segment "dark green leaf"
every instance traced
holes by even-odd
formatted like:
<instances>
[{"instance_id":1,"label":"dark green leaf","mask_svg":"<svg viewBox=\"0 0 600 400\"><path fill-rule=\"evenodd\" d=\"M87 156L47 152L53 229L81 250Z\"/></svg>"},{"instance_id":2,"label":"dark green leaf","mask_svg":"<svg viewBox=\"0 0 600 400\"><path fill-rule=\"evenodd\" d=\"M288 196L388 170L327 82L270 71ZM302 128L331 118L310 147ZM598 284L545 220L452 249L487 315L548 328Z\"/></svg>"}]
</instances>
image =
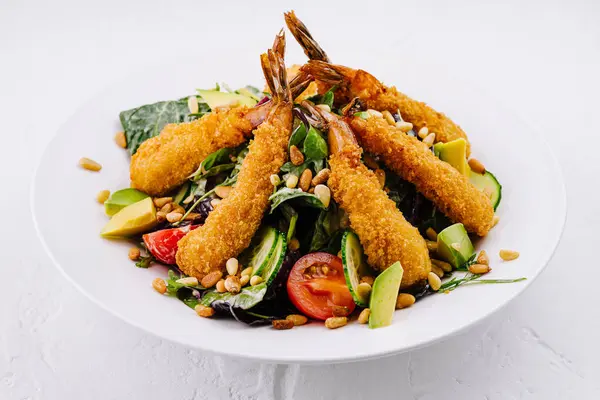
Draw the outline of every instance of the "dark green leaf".
<instances>
[{"instance_id":1,"label":"dark green leaf","mask_svg":"<svg viewBox=\"0 0 600 400\"><path fill-rule=\"evenodd\" d=\"M173 201L174 203L179 204L188 196L190 192L191 182L186 182L179 188L176 195L174 196Z\"/></svg>"},{"instance_id":2,"label":"dark green leaf","mask_svg":"<svg viewBox=\"0 0 600 400\"><path fill-rule=\"evenodd\" d=\"M150 267L151 263L155 261L155 258L150 254L147 255L149 256L142 256L135 264L136 267L145 269Z\"/></svg>"},{"instance_id":3,"label":"dark green leaf","mask_svg":"<svg viewBox=\"0 0 600 400\"><path fill-rule=\"evenodd\" d=\"M344 211L333 202L331 202L329 209L321 211L315 223L314 231L311 242L309 252L318 251L329 245L336 232L340 230L340 222L343 215ZM336 246L333 242L332 246Z\"/></svg>"},{"instance_id":4,"label":"dark green leaf","mask_svg":"<svg viewBox=\"0 0 600 400\"><path fill-rule=\"evenodd\" d=\"M230 307L245 310L252 308L262 301L267 291L266 282L258 285L243 288L238 294L232 294L228 292L223 293L219 293L213 290L205 293L200 302L203 306L210 306L214 303L227 303Z\"/></svg>"},{"instance_id":5,"label":"dark green leaf","mask_svg":"<svg viewBox=\"0 0 600 400\"><path fill-rule=\"evenodd\" d=\"M323 95L321 99L320 104L324 104L329 106L331 110L333 108L334 98L334 93L331 89Z\"/></svg>"},{"instance_id":6,"label":"dark green leaf","mask_svg":"<svg viewBox=\"0 0 600 400\"><path fill-rule=\"evenodd\" d=\"M296 129L294 131L290 137L288 147L290 147L294 145L298 147L300 147L302 143L305 139L307 135L307 133L306 126L302 123L300 123Z\"/></svg>"},{"instance_id":7,"label":"dark green leaf","mask_svg":"<svg viewBox=\"0 0 600 400\"><path fill-rule=\"evenodd\" d=\"M292 189L285 187L283 187L272 195L271 195L269 199L271 202L271 207L270 214L279 206L285 202L290 200L294 200L295 204L302 206L317 208L322 209L326 209L322 202L313 194L308 193L304 192L300 189Z\"/></svg>"},{"instance_id":8,"label":"dark green leaf","mask_svg":"<svg viewBox=\"0 0 600 400\"><path fill-rule=\"evenodd\" d=\"M328 147L326 142L321 133L313 127L311 126L305 138L303 148L303 152L307 160L321 160L327 157L328 153Z\"/></svg>"}]
</instances>

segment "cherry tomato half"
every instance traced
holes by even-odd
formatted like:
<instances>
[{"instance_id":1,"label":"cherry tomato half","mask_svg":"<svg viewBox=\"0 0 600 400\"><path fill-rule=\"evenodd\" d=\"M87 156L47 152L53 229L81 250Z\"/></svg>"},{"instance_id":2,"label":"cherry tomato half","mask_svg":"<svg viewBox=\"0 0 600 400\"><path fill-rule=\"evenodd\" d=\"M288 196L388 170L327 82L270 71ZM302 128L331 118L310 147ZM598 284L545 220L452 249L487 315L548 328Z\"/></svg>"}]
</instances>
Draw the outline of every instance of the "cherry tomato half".
<instances>
[{"instance_id":1,"label":"cherry tomato half","mask_svg":"<svg viewBox=\"0 0 600 400\"><path fill-rule=\"evenodd\" d=\"M161 230L147 234L144 234L142 237L148 251L160 262L171 265L176 264L176 253L178 248L177 243L181 239L189 232L200 225L189 225L184 227L167 229Z\"/></svg>"},{"instance_id":2,"label":"cherry tomato half","mask_svg":"<svg viewBox=\"0 0 600 400\"><path fill-rule=\"evenodd\" d=\"M295 263L290 273L287 283L287 289L290 300L303 314L315 319L324 320L332 316L332 306L346 306L351 313L355 309L355 304L346 283L341 259L328 253L318 252L305 255ZM327 267L324 271L323 267Z\"/></svg>"}]
</instances>

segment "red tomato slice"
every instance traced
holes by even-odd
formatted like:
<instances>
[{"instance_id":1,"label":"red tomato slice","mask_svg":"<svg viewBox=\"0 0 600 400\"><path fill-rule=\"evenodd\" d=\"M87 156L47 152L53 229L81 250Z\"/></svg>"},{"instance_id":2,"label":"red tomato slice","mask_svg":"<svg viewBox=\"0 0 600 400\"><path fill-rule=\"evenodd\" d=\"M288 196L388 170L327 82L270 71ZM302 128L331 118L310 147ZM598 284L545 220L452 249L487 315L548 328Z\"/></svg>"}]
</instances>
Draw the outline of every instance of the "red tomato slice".
<instances>
[{"instance_id":1,"label":"red tomato slice","mask_svg":"<svg viewBox=\"0 0 600 400\"><path fill-rule=\"evenodd\" d=\"M178 248L177 244L179 240L183 238L186 234L201 225L189 225L184 227L167 229L162 230L143 235L143 240L149 252L160 262L171 265L176 264L176 253Z\"/></svg>"},{"instance_id":2,"label":"red tomato slice","mask_svg":"<svg viewBox=\"0 0 600 400\"><path fill-rule=\"evenodd\" d=\"M341 259L328 253L319 252L305 255L296 262L291 271L287 283L287 289L290 300L303 314L315 319L324 320L332 316L332 306L347 306L351 313L356 307L346 283ZM329 267L326 274L322 270L323 266Z\"/></svg>"}]
</instances>

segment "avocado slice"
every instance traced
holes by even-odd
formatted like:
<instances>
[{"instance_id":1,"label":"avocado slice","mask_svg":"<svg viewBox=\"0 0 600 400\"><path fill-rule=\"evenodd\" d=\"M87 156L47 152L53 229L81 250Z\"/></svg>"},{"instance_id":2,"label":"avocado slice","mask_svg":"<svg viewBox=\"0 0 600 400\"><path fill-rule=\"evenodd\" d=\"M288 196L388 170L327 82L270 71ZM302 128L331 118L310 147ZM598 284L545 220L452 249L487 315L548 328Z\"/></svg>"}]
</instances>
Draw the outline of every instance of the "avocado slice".
<instances>
[{"instance_id":1,"label":"avocado slice","mask_svg":"<svg viewBox=\"0 0 600 400\"><path fill-rule=\"evenodd\" d=\"M136 203L144 198L148 197L148 195L138 190L131 188L125 188L117 191L111 194L109 198L104 202L105 212L108 216L112 216L118 212L125 207L132 204Z\"/></svg>"},{"instance_id":2,"label":"avocado slice","mask_svg":"<svg viewBox=\"0 0 600 400\"><path fill-rule=\"evenodd\" d=\"M151 198L148 197L144 199L128 206L116 213L104 227L101 232L101 236L106 237L126 237L147 231L156 225L157 221L155 207Z\"/></svg>"},{"instance_id":3,"label":"avocado slice","mask_svg":"<svg viewBox=\"0 0 600 400\"><path fill-rule=\"evenodd\" d=\"M470 168L468 166L466 155L466 150L467 146L466 141L462 138L461 138L445 143L437 143L434 147L434 153L443 161L447 162L455 168L462 174L469 177Z\"/></svg>"},{"instance_id":4,"label":"avocado slice","mask_svg":"<svg viewBox=\"0 0 600 400\"><path fill-rule=\"evenodd\" d=\"M244 105L249 107L253 107L258 102L254 98L235 93L222 92L213 90L202 90L198 89L197 92L209 106L213 110L219 107L229 106L237 104L240 105Z\"/></svg>"},{"instance_id":5,"label":"avocado slice","mask_svg":"<svg viewBox=\"0 0 600 400\"><path fill-rule=\"evenodd\" d=\"M370 298L370 307L371 313L369 319L369 328L374 329L391 325L392 320L403 274L403 269L399 261L382 272L374 281Z\"/></svg>"},{"instance_id":6,"label":"avocado slice","mask_svg":"<svg viewBox=\"0 0 600 400\"><path fill-rule=\"evenodd\" d=\"M474 248L465 228L463 224L457 223L441 231L438 235L437 244L438 244L437 253L440 257L449 263L455 268L465 264L474 253Z\"/></svg>"}]
</instances>

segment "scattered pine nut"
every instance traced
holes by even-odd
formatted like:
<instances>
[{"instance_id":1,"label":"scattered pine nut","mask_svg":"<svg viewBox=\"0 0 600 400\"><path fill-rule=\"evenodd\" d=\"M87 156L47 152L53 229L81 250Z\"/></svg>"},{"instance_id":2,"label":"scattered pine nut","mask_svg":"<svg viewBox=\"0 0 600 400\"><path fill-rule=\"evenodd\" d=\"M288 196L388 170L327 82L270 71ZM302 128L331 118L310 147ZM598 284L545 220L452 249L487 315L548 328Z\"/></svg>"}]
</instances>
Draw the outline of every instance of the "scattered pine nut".
<instances>
[{"instance_id":1,"label":"scattered pine nut","mask_svg":"<svg viewBox=\"0 0 600 400\"><path fill-rule=\"evenodd\" d=\"M178 213L185 214L186 210L181 206L177 204L173 203L172 202L173 207L173 211Z\"/></svg>"},{"instance_id":2,"label":"scattered pine nut","mask_svg":"<svg viewBox=\"0 0 600 400\"><path fill-rule=\"evenodd\" d=\"M396 122L392 115L389 111L386 110L382 112L382 114L384 118L388 123L389 124L394 126L396 123Z\"/></svg>"},{"instance_id":3,"label":"scattered pine nut","mask_svg":"<svg viewBox=\"0 0 600 400\"><path fill-rule=\"evenodd\" d=\"M223 293L227 291L225 287L225 281L224 279L220 279L217 283L215 288L218 293Z\"/></svg>"},{"instance_id":4,"label":"scattered pine nut","mask_svg":"<svg viewBox=\"0 0 600 400\"><path fill-rule=\"evenodd\" d=\"M210 203L213 208L213 209L217 207L221 202L221 201L222 200L214 198L216 199L212 199Z\"/></svg>"},{"instance_id":5,"label":"scattered pine nut","mask_svg":"<svg viewBox=\"0 0 600 400\"><path fill-rule=\"evenodd\" d=\"M437 241L438 234L432 227L428 227L426 231L426 236L432 241L438 242Z\"/></svg>"},{"instance_id":6,"label":"scattered pine nut","mask_svg":"<svg viewBox=\"0 0 600 400\"><path fill-rule=\"evenodd\" d=\"M304 161L304 156L297 146L293 145L292 145L289 150L290 154L290 159L293 165L297 166L301 165Z\"/></svg>"},{"instance_id":7,"label":"scattered pine nut","mask_svg":"<svg viewBox=\"0 0 600 400\"><path fill-rule=\"evenodd\" d=\"M302 191L307 192L310 187L312 179L312 171L308 168L306 168L302 173L299 180L299 187Z\"/></svg>"},{"instance_id":8,"label":"scattered pine nut","mask_svg":"<svg viewBox=\"0 0 600 400\"><path fill-rule=\"evenodd\" d=\"M472 171L478 174L483 174L487 171L486 170L483 164L478 160L474 158L472 158L468 160L468 164Z\"/></svg>"},{"instance_id":9,"label":"scattered pine nut","mask_svg":"<svg viewBox=\"0 0 600 400\"><path fill-rule=\"evenodd\" d=\"M238 271L239 265L239 261L235 258L231 258L227 260L226 265L226 269L229 275L236 275Z\"/></svg>"},{"instance_id":10,"label":"scattered pine nut","mask_svg":"<svg viewBox=\"0 0 600 400\"><path fill-rule=\"evenodd\" d=\"M97 194L96 199L98 203L103 204L110 196L110 191L108 190L102 190Z\"/></svg>"},{"instance_id":11,"label":"scattered pine nut","mask_svg":"<svg viewBox=\"0 0 600 400\"><path fill-rule=\"evenodd\" d=\"M426 244L429 251L432 252L436 252L438 248L438 246L437 242L428 240L426 240Z\"/></svg>"},{"instance_id":12,"label":"scattered pine nut","mask_svg":"<svg viewBox=\"0 0 600 400\"><path fill-rule=\"evenodd\" d=\"M197 114L199 111L199 106L197 97L194 95L188 97L188 103L187 101L188 107L188 108L191 114Z\"/></svg>"},{"instance_id":13,"label":"scattered pine nut","mask_svg":"<svg viewBox=\"0 0 600 400\"><path fill-rule=\"evenodd\" d=\"M429 133L422 141L427 147L431 147L434 144L436 136L435 133L431 132L433 133Z\"/></svg>"},{"instance_id":14,"label":"scattered pine nut","mask_svg":"<svg viewBox=\"0 0 600 400\"><path fill-rule=\"evenodd\" d=\"M444 272L452 272L453 269L451 264L447 263L447 262L435 259L431 259L432 264L437 266L441 268Z\"/></svg>"},{"instance_id":15,"label":"scattered pine nut","mask_svg":"<svg viewBox=\"0 0 600 400\"><path fill-rule=\"evenodd\" d=\"M138 247L131 247L128 253L129 260L135 261L139 260L141 253Z\"/></svg>"},{"instance_id":16,"label":"scattered pine nut","mask_svg":"<svg viewBox=\"0 0 600 400\"><path fill-rule=\"evenodd\" d=\"M221 271L213 271L205 275L201 280L201 285L205 288L211 288L216 285L219 280L221 280L221 279L223 275Z\"/></svg>"},{"instance_id":17,"label":"scattered pine nut","mask_svg":"<svg viewBox=\"0 0 600 400\"><path fill-rule=\"evenodd\" d=\"M241 274L242 276L247 275L252 275L253 271L253 267L248 267L243 270L242 270Z\"/></svg>"},{"instance_id":18,"label":"scattered pine nut","mask_svg":"<svg viewBox=\"0 0 600 400\"><path fill-rule=\"evenodd\" d=\"M425 139L429 133L429 131L427 127L422 127L418 132L418 137L421 139Z\"/></svg>"},{"instance_id":19,"label":"scattered pine nut","mask_svg":"<svg viewBox=\"0 0 600 400\"><path fill-rule=\"evenodd\" d=\"M185 216L184 220L194 220L198 218L200 218L201 215L199 213L191 212Z\"/></svg>"},{"instance_id":20,"label":"scattered pine nut","mask_svg":"<svg viewBox=\"0 0 600 400\"><path fill-rule=\"evenodd\" d=\"M385 181L386 175L384 170L379 168L374 171L374 172L376 176L379 183L379 187L382 189L385 185Z\"/></svg>"},{"instance_id":21,"label":"scattered pine nut","mask_svg":"<svg viewBox=\"0 0 600 400\"><path fill-rule=\"evenodd\" d=\"M298 183L299 178L295 175L291 174L286 180L286 187L292 189L296 187Z\"/></svg>"},{"instance_id":22,"label":"scattered pine nut","mask_svg":"<svg viewBox=\"0 0 600 400\"><path fill-rule=\"evenodd\" d=\"M376 110L372 109L368 109L367 112L370 116L382 118L383 116L384 115L380 112Z\"/></svg>"},{"instance_id":23,"label":"scattered pine nut","mask_svg":"<svg viewBox=\"0 0 600 400\"><path fill-rule=\"evenodd\" d=\"M167 221L171 223L177 222L180 221L183 216L183 214L175 212L171 212L166 215L166 217Z\"/></svg>"},{"instance_id":24,"label":"scattered pine nut","mask_svg":"<svg viewBox=\"0 0 600 400\"><path fill-rule=\"evenodd\" d=\"M127 142L125 134L123 131L119 131L121 132L117 132L114 138L115 141L118 146L122 148L126 148L127 146Z\"/></svg>"},{"instance_id":25,"label":"scattered pine nut","mask_svg":"<svg viewBox=\"0 0 600 400\"><path fill-rule=\"evenodd\" d=\"M492 220L492 227L495 227L498 223L500 219L500 217L496 215L495 214Z\"/></svg>"},{"instance_id":26,"label":"scattered pine nut","mask_svg":"<svg viewBox=\"0 0 600 400\"><path fill-rule=\"evenodd\" d=\"M186 204L190 204L193 201L195 196L194 197L194 193L191 194L187 197L184 199L182 203L188 205Z\"/></svg>"},{"instance_id":27,"label":"scattered pine nut","mask_svg":"<svg viewBox=\"0 0 600 400\"><path fill-rule=\"evenodd\" d=\"M329 187L328 187L324 185L320 184L315 187L315 191L314 193L317 198L321 201L326 208L329 206L331 197L331 193Z\"/></svg>"},{"instance_id":28,"label":"scattered pine nut","mask_svg":"<svg viewBox=\"0 0 600 400\"><path fill-rule=\"evenodd\" d=\"M195 277L185 277L177 280L176 281L176 282L186 286L198 286L198 279Z\"/></svg>"},{"instance_id":29,"label":"scattered pine nut","mask_svg":"<svg viewBox=\"0 0 600 400\"><path fill-rule=\"evenodd\" d=\"M286 317L287 318L285 319L293 322L294 326L300 326L306 324L308 320L306 316L298 314L291 314Z\"/></svg>"},{"instance_id":30,"label":"scattered pine nut","mask_svg":"<svg viewBox=\"0 0 600 400\"><path fill-rule=\"evenodd\" d=\"M400 309L407 308L413 305L416 301L415 297L411 294L405 293L400 293L397 298L396 307L396 309Z\"/></svg>"},{"instance_id":31,"label":"scattered pine nut","mask_svg":"<svg viewBox=\"0 0 600 400\"><path fill-rule=\"evenodd\" d=\"M413 129L413 124L408 122L402 121L400 121L396 123L396 127L400 129L401 131L406 133Z\"/></svg>"},{"instance_id":32,"label":"scattered pine nut","mask_svg":"<svg viewBox=\"0 0 600 400\"><path fill-rule=\"evenodd\" d=\"M79 160L79 165L83 168L87 170L97 172L101 170L102 168L101 164L100 164L93 160L84 157Z\"/></svg>"},{"instance_id":33,"label":"scattered pine nut","mask_svg":"<svg viewBox=\"0 0 600 400\"><path fill-rule=\"evenodd\" d=\"M362 310L358 317L358 323L363 324L364 324L368 323L370 315L370 313L371 313L369 308L366 308Z\"/></svg>"},{"instance_id":34,"label":"scattered pine nut","mask_svg":"<svg viewBox=\"0 0 600 400\"><path fill-rule=\"evenodd\" d=\"M328 180L331 172L329 168L324 168L318 172L312 180L311 183L314 187L320 184L325 184Z\"/></svg>"},{"instance_id":35,"label":"scattered pine nut","mask_svg":"<svg viewBox=\"0 0 600 400\"><path fill-rule=\"evenodd\" d=\"M347 317L331 317L326 319L325 322L325 326L329 329L336 329L344 326L347 325L348 320Z\"/></svg>"},{"instance_id":36,"label":"scattered pine nut","mask_svg":"<svg viewBox=\"0 0 600 400\"><path fill-rule=\"evenodd\" d=\"M245 286L249 283L250 279L250 275L242 275L240 278L240 283L243 288Z\"/></svg>"},{"instance_id":37,"label":"scattered pine nut","mask_svg":"<svg viewBox=\"0 0 600 400\"><path fill-rule=\"evenodd\" d=\"M156 214L158 223L159 222L164 222L166 219L166 213L159 211Z\"/></svg>"},{"instance_id":38,"label":"scattered pine nut","mask_svg":"<svg viewBox=\"0 0 600 400\"><path fill-rule=\"evenodd\" d=\"M490 271L490 267L488 265L482 264L473 264L468 267L469 272L473 274L482 275L487 273Z\"/></svg>"},{"instance_id":39,"label":"scattered pine nut","mask_svg":"<svg viewBox=\"0 0 600 400\"><path fill-rule=\"evenodd\" d=\"M241 283L240 279L236 276L228 276L225 280L225 289L229 292L235 294L240 292L241 288Z\"/></svg>"},{"instance_id":40,"label":"scattered pine nut","mask_svg":"<svg viewBox=\"0 0 600 400\"><path fill-rule=\"evenodd\" d=\"M332 313L334 317L345 317L349 315L350 314L350 310L345 306L341 306L336 305L332 306Z\"/></svg>"},{"instance_id":41,"label":"scattered pine nut","mask_svg":"<svg viewBox=\"0 0 600 400\"><path fill-rule=\"evenodd\" d=\"M219 186L215 187L215 194L221 198L223 199L224 198L228 197L231 192L234 189L230 186Z\"/></svg>"},{"instance_id":42,"label":"scattered pine nut","mask_svg":"<svg viewBox=\"0 0 600 400\"><path fill-rule=\"evenodd\" d=\"M263 282L263 278L262 277L258 275L255 275L250 278L250 284L251 286L255 286Z\"/></svg>"},{"instance_id":43,"label":"scattered pine nut","mask_svg":"<svg viewBox=\"0 0 600 400\"><path fill-rule=\"evenodd\" d=\"M160 209L160 213L161 212L165 213L165 215L171 212L173 208L173 207L172 203L167 203Z\"/></svg>"},{"instance_id":44,"label":"scattered pine nut","mask_svg":"<svg viewBox=\"0 0 600 400\"><path fill-rule=\"evenodd\" d=\"M281 319L283 320L273 320L272 323L273 328L277 330L288 330L293 328L295 323L291 320L285 319Z\"/></svg>"},{"instance_id":45,"label":"scattered pine nut","mask_svg":"<svg viewBox=\"0 0 600 400\"><path fill-rule=\"evenodd\" d=\"M441 285L441 279L433 272L429 272L428 275L428 282L432 290L437 291L440 289Z\"/></svg>"},{"instance_id":46,"label":"scattered pine nut","mask_svg":"<svg viewBox=\"0 0 600 400\"><path fill-rule=\"evenodd\" d=\"M174 200L173 199L172 197L163 197L161 198L156 198L153 200L154 204L157 208L161 208L168 203L170 203Z\"/></svg>"},{"instance_id":47,"label":"scattered pine nut","mask_svg":"<svg viewBox=\"0 0 600 400\"><path fill-rule=\"evenodd\" d=\"M500 258L505 261L509 261L514 260L518 258L520 254L516 251L504 249L501 249L499 253Z\"/></svg>"},{"instance_id":48,"label":"scattered pine nut","mask_svg":"<svg viewBox=\"0 0 600 400\"><path fill-rule=\"evenodd\" d=\"M281 179L280 179L279 175L275 174L271 174L273 175L270 175L270 181L273 186L277 186L281 183Z\"/></svg>"},{"instance_id":49,"label":"scattered pine nut","mask_svg":"<svg viewBox=\"0 0 600 400\"><path fill-rule=\"evenodd\" d=\"M367 275L360 277L360 283L364 283L363 282L368 284L371 286L373 285L374 281L374 277Z\"/></svg>"},{"instance_id":50,"label":"scattered pine nut","mask_svg":"<svg viewBox=\"0 0 600 400\"><path fill-rule=\"evenodd\" d=\"M211 307L209 307L199 304L194 307L194 309L199 316L206 318L212 317L215 313L215 310Z\"/></svg>"},{"instance_id":51,"label":"scattered pine nut","mask_svg":"<svg viewBox=\"0 0 600 400\"><path fill-rule=\"evenodd\" d=\"M481 250L478 255L476 260L477 264L489 265L489 258L485 250Z\"/></svg>"},{"instance_id":52,"label":"scattered pine nut","mask_svg":"<svg viewBox=\"0 0 600 400\"><path fill-rule=\"evenodd\" d=\"M444 271L439 267L433 264L432 263L431 270L431 271L435 273L439 278L442 278L444 275Z\"/></svg>"},{"instance_id":53,"label":"scattered pine nut","mask_svg":"<svg viewBox=\"0 0 600 400\"><path fill-rule=\"evenodd\" d=\"M454 250L459 251L460 251L461 247L460 243L456 242L455 242L451 244L451 246Z\"/></svg>"},{"instance_id":54,"label":"scattered pine nut","mask_svg":"<svg viewBox=\"0 0 600 400\"><path fill-rule=\"evenodd\" d=\"M357 287L357 293L362 297L368 298L370 294L372 289L371 285L365 282L361 282Z\"/></svg>"},{"instance_id":55,"label":"scattered pine nut","mask_svg":"<svg viewBox=\"0 0 600 400\"><path fill-rule=\"evenodd\" d=\"M299 240L296 238L292 238L288 244L289 249L292 251L298 250L300 246Z\"/></svg>"},{"instance_id":56,"label":"scattered pine nut","mask_svg":"<svg viewBox=\"0 0 600 400\"><path fill-rule=\"evenodd\" d=\"M152 282L152 287L158 292L162 294L163 294L166 292L167 288L165 281L161 278L155 278Z\"/></svg>"}]
</instances>

